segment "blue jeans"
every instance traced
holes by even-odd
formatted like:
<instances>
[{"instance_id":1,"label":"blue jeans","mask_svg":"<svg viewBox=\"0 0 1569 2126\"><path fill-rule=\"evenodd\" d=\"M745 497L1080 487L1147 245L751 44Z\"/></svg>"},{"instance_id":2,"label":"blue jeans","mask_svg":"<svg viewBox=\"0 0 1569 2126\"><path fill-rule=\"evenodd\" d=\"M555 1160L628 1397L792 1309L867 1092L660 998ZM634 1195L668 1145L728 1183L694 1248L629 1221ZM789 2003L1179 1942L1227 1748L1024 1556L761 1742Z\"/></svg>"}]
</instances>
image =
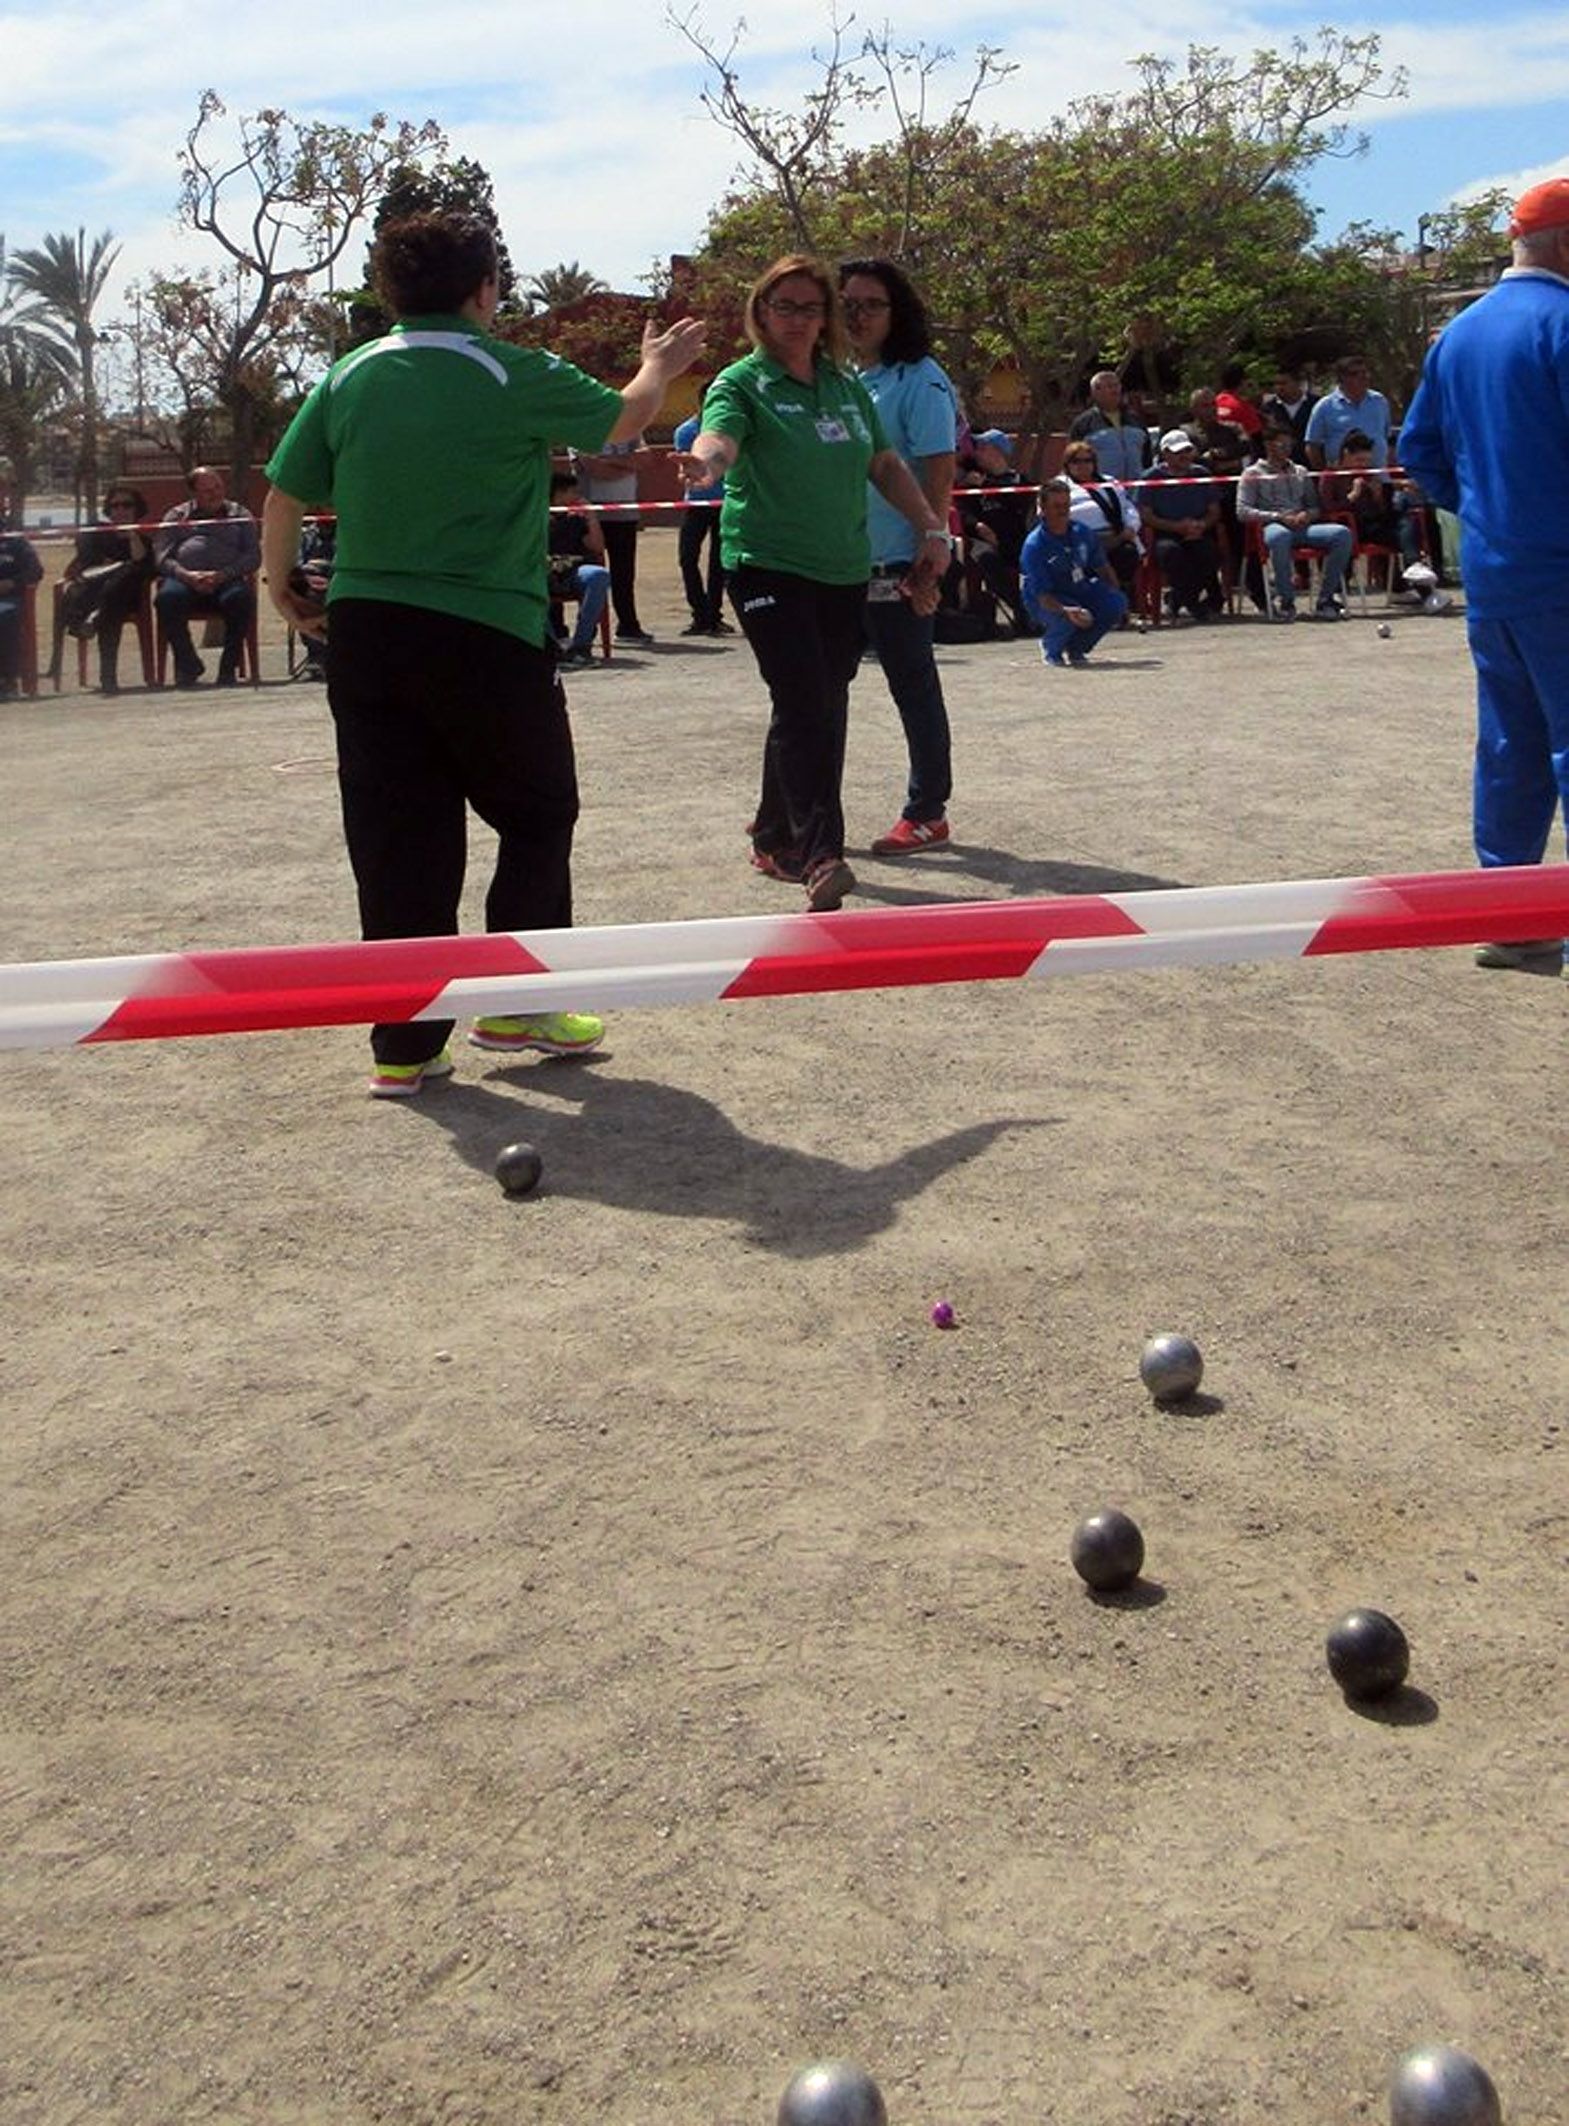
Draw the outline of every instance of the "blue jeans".
<instances>
[{"instance_id":1,"label":"blue jeans","mask_svg":"<svg viewBox=\"0 0 1569 2126\"><path fill-rule=\"evenodd\" d=\"M1096 578L1089 578L1075 587L1070 601L1089 610L1093 617L1092 624L1088 629L1079 628L1060 611L1043 612L1042 653L1049 661L1058 662L1065 653L1075 662L1082 660L1111 628L1118 626L1127 612L1127 601L1122 593Z\"/></svg>"},{"instance_id":2,"label":"blue jeans","mask_svg":"<svg viewBox=\"0 0 1569 2126\"><path fill-rule=\"evenodd\" d=\"M932 822L943 818L952 787L950 730L941 681L934 659L934 618L919 615L903 596L889 600L869 600L864 607L866 634L878 658L904 728L910 764L904 818L917 822Z\"/></svg>"},{"instance_id":3,"label":"blue jeans","mask_svg":"<svg viewBox=\"0 0 1569 2126\"><path fill-rule=\"evenodd\" d=\"M608 568L583 562L576 569L574 578L579 601L579 613L570 646L573 651L591 648L601 617L610 594L611 578Z\"/></svg>"},{"instance_id":4,"label":"blue jeans","mask_svg":"<svg viewBox=\"0 0 1569 2126\"><path fill-rule=\"evenodd\" d=\"M1274 574L1277 599L1290 606L1295 600L1293 553L1297 546L1312 546L1324 555L1319 593L1321 601L1337 597L1342 589L1353 546L1352 530L1346 525L1314 523L1298 531L1277 522L1262 525L1261 529Z\"/></svg>"},{"instance_id":5,"label":"blue jeans","mask_svg":"<svg viewBox=\"0 0 1569 2126\"><path fill-rule=\"evenodd\" d=\"M182 583L168 578L159 581L155 596L159 617L172 652L177 679L187 677L199 669L200 661L191 641L191 618L216 613L223 621L224 633L221 667L231 671L240 656L255 609L254 594L250 580L240 579L226 584L213 595L198 594Z\"/></svg>"},{"instance_id":6,"label":"blue jeans","mask_svg":"<svg viewBox=\"0 0 1569 2126\"><path fill-rule=\"evenodd\" d=\"M1500 621L1468 616L1468 636L1477 676L1478 723L1473 792L1473 830L1477 858L1482 866L1526 865L1541 862L1559 804L1569 807L1569 610L1544 610Z\"/></svg>"}]
</instances>

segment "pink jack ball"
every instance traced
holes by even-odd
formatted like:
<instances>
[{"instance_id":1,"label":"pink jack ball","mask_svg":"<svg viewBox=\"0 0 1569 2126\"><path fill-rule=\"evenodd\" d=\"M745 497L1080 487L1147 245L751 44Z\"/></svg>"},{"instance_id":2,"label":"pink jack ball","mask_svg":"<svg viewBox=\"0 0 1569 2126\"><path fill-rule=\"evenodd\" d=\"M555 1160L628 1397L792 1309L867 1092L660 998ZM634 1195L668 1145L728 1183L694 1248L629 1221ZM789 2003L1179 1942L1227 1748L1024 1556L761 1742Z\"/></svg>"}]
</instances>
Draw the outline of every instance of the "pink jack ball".
<instances>
[{"instance_id":1,"label":"pink jack ball","mask_svg":"<svg viewBox=\"0 0 1569 2126\"><path fill-rule=\"evenodd\" d=\"M930 1310L930 1318L933 1325L942 1330L948 1330L956 1327L956 1312L951 1302L944 1298L934 1303Z\"/></svg>"}]
</instances>

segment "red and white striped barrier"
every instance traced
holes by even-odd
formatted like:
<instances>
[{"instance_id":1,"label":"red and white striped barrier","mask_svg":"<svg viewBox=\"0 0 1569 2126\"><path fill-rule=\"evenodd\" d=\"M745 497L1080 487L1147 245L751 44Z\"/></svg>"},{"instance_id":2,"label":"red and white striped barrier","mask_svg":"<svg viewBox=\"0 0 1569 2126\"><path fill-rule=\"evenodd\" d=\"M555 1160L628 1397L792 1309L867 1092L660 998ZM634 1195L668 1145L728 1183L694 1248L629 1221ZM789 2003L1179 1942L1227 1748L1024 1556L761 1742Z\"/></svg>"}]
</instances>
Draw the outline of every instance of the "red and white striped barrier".
<instances>
[{"instance_id":1,"label":"red and white striped barrier","mask_svg":"<svg viewBox=\"0 0 1569 2126\"><path fill-rule=\"evenodd\" d=\"M1569 865L1259 884L538 932L221 951L0 966L0 1047L12 1049L341 1024L448 1019L478 1014L706 1002L859 989L1274 960L1569 934Z\"/></svg>"}]
</instances>

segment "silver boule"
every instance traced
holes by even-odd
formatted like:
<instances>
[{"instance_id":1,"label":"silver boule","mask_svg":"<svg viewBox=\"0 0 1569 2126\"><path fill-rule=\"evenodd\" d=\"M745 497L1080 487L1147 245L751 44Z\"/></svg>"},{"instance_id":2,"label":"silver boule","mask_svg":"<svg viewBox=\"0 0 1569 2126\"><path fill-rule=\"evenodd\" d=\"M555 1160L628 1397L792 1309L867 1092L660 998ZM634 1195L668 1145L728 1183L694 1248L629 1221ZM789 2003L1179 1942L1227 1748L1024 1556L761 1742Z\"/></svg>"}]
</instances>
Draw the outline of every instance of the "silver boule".
<instances>
[{"instance_id":1,"label":"silver boule","mask_svg":"<svg viewBox=\"0 0 1569 2126\"><path fill-rule=\"evenodd\" d=\"M1158 1401L1174 1400L1193 1393L1198 1387L1203 1375L1203 1359L1197 1343L1183 1334L1165 1333L1151 1338L1145 1345L1140 1362L1140 1378L1152 1397Z\"/></svg>"},{"instance_id":2,"label":"silver boule","mask_svg":"<svg viewBox=\"0 0 1569 2126\"><path fill-rule=\"evenodd\" d=\"M1083 1582L1096 1592L1112 1592L1128 1588L1138 1577L1145 1559L1145 1542L1139 1527L1127 1514L1109 1507L1087 1517L1075 1528L1070 1545L1070 1561Z\"/></svg>"},{"instance_id":3,"label":"silver boule","mask_svg":"<svg viewBox=\"0 0 1569 2126\"><path fill-rule=\"evenodd\" d=\"M1464 2051L1443 2043L1411 2050L1398 2063L1390 2090L1390 2126L1501 2126L1502 2112L1496 2089L1485 2069Z\"/></svg>"},{"instance_id":4,"label":"silver boule","mask_svg":"<svg viewBox=\"0 0 1569 2126\"><path fill-rule=\"evenodd\" d=\"M887 2112L880 2090L870 2075L849 2061L829 2060L804 2067L792 2077L779 2102L775 2126L887 2126Z\"/></svg>"}]
</instances>

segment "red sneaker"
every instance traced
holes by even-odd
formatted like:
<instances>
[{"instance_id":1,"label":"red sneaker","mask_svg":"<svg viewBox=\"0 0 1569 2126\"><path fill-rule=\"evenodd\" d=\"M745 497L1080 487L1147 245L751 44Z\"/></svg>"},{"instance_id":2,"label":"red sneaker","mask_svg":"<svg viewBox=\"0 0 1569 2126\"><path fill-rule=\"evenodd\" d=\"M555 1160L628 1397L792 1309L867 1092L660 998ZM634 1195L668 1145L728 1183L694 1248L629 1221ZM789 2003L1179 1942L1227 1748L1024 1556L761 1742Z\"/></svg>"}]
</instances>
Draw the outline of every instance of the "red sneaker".
<instances>
[{"instance_id":1,"label":"red sneaker","mask_svg":"<svg viewBox=\"0 0 1569 2126\"><path fill-rule=\"evenodd\" d=\"M885 856L911 853L948 842L951 830L945 817L923 822L900 817L888 834L873 841L871 853Z\"/></svg>"},{"instance_id":2,"label":"red sneaker","mask_svg":"<svg viewBox=\"0 0 1569 2126\"><path fill-rule=\"evenodd\" d=\"M804 865L799 857L790 852L772 852L754 847L750 858L753 868L768 877L791 883L800 883L804 876Z\"/></svg>"}]
</instances>

